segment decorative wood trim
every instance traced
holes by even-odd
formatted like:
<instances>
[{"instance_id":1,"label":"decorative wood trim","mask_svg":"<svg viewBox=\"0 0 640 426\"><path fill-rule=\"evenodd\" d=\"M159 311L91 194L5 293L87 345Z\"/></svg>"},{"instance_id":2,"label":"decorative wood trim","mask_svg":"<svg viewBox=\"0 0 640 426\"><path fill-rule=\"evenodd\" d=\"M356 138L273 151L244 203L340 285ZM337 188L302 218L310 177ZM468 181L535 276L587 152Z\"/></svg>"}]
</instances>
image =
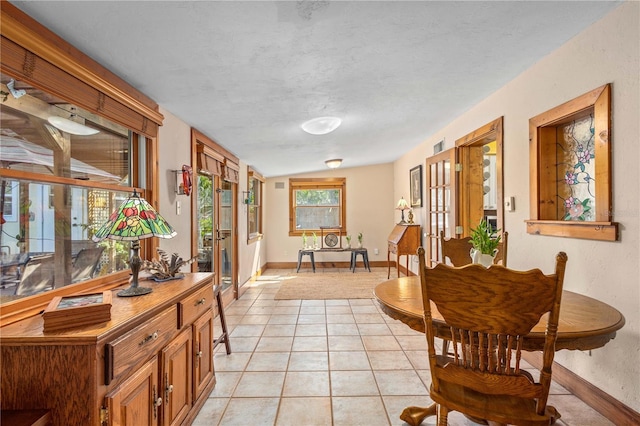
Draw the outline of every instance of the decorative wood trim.
<instances>
[{"instance_id":1,"label":"decorative wood trim","mask_svg":"<svg viewBox=\"0 0 640 426\"><path fill-rule=\"evenodd\" d=\"M159 111L156 103L74 47L13 5L6 1L2 1L2 6L0 11L2 36L10 40L48 62L83 81L92 87L118 102L127 106L160 126L164 118Z\"/></svg>"},{"instance_id":2,"label":"decorative wood trim","mask_svg":"<svg viewBox=\"0 0 640 426\"><path fill-rule=\"evenodd\" d=\"M640 424L640 414L571 371L554 361L552 369L553 380L554 380L595 410L617 425L625 425ZM542 365L542 356L540 352L523 352L522 357L533 366L539 369Z\"/></svg>"},{"instance_id":3,"label":"decorative wood trim","mask_svg":"<svg viewBox=\"0 0 640 426\"><path fill-rule=\"evenodd\" d=\"M557 221L535 220L526 220L527 228L527 233L535 235L549 235L553 236L606 241L618 241L618 224L614 222L575 222Z\"/></svg>"}]
</instances>

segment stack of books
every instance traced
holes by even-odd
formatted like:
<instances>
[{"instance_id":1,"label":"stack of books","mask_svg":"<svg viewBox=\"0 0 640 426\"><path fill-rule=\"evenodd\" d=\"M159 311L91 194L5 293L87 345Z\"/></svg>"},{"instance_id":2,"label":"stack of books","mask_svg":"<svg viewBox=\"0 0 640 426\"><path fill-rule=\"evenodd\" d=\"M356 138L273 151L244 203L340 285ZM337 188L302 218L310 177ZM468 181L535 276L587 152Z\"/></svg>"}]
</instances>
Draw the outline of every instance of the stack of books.
<instances>
[{"instance_id":1,"label":"stack of books","mask_svg":"<svg viewBox=\"0 0 640 426\"><path fill-rule=\"evenodd\" d=\"M97 293L58 297L53 298L49 305L42 314L44 322L43 331L46 332L66 330L67 329L108 322L111 318L111 292L107 291Z\"/></svg>"}]
</instances>

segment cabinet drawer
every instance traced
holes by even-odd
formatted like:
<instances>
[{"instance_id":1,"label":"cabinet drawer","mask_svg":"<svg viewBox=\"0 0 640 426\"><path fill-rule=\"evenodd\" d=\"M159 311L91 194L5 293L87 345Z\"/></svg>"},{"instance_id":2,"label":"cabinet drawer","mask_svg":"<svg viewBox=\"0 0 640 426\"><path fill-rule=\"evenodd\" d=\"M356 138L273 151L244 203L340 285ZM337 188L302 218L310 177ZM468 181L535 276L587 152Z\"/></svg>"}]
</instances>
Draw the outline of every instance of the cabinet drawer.
<instances>
[{"instance_id":1,"label":"cabinet drawer","mask_svg":"<svg viewBox=\"0 0 640 426\"><path fill-rule=\"evenodd\" d=\"M105 345L105 384L107 385L114 379L127 370L156 353L172 339L177 334L177 309L174 305L140 326Z\"/></svg>"},{"instance_id":2,"label":"cabinet drawer","mask_svg":"<svg viewBox=\"0 0 640 426\"><path fill-rule=\"evenodd\" d=\"M181 328L192 323L200 316L212 307L214 298L212 286L206 286L190 296L187 297L178 303L178 327Z\"/></svg>"}]
</instances>

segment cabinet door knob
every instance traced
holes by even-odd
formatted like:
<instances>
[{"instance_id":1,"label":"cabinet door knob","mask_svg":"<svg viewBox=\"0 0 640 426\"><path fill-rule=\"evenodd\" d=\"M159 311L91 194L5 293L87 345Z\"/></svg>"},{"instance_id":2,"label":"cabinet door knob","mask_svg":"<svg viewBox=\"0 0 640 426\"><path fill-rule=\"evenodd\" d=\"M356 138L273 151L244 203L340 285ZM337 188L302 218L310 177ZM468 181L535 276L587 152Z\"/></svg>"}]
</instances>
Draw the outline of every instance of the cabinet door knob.
<instances>
[{"instance_id":1,"label":"cabinet door knob","mask_svg":"<svg viewBox=\"0 0 640 426\"><path fill-rule=\"evenodd\" d=\"M196 353L196 356L199 358L201 358L203 354L203 353L204 352L200 351Z\"/></svg>"},{"instance_id":2,"label":"cabinet door knob","mask_svg":"<svg viewBox=\"0 0 640 426\"><path fill-rule=\"evenodd\" d=\"M196 305L200 305L205 303L206 302L206 298L203 298L199 300L196 303Z\"/></svg>"},{"instance_id":3,"label":"cabinet door knob","mask_svg":"<svg viewBox=\"0 0 640 426\"><path fill-rule=\"evenodd\" d=\"M162 405L163 401L164 400L160 397L158 397L155 401L155 405L156 407L160 407Z\"/></svg>"}]
</instances>

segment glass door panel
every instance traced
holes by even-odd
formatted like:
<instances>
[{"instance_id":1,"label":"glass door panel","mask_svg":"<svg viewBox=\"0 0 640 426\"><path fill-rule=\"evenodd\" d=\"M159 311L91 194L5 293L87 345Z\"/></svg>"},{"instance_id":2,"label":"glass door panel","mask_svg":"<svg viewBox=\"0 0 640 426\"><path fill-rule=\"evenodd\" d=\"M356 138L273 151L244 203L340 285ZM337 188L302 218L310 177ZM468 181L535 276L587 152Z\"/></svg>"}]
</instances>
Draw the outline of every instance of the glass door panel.
<instances>
[{"instance_id":1,"label":"glass door panel","mask_svg":"<svg viewBox=\"0 0 640 426\"><path fill-rule=\"evenodd\" d=\"M220 220L217 226L217 236L219 244L220 266L220 277L223 291L231 287L234 283L234 246L235 240L234 231L234 205L233 205L235 189L235 184L225 181L221 181L219 194L220 216Z\"/></svg>"},{"instance_id":2,"label":"glass door panel","mask_svg":"<svg viewBox=\"0 0 640 426\"><path fill-rule=\"evenodd\" d=\"M214 249L213 226L215 219L214 196L214 177L209 175L202 174L198 174L197 208L198 256L198 272L213 272L215 267L214 260Z\"/></svg>"},{"instance_id":3,"label":"glass door panel","mask_svg":"<svg viewBox=\"0 0 640 426\"><path fill-rule=\"evenodd\" d=\"M442 261L440 246L438 238L442 230L447 238L455 234L456 204L451 204L451 200L455 200L456 182L455 170L456 156L456 149L451 149L426 159L427 175L427 190L430 194L428 202L429 218L427 233L427 261L431 265Z\"/></svg>"}]
</instances>

